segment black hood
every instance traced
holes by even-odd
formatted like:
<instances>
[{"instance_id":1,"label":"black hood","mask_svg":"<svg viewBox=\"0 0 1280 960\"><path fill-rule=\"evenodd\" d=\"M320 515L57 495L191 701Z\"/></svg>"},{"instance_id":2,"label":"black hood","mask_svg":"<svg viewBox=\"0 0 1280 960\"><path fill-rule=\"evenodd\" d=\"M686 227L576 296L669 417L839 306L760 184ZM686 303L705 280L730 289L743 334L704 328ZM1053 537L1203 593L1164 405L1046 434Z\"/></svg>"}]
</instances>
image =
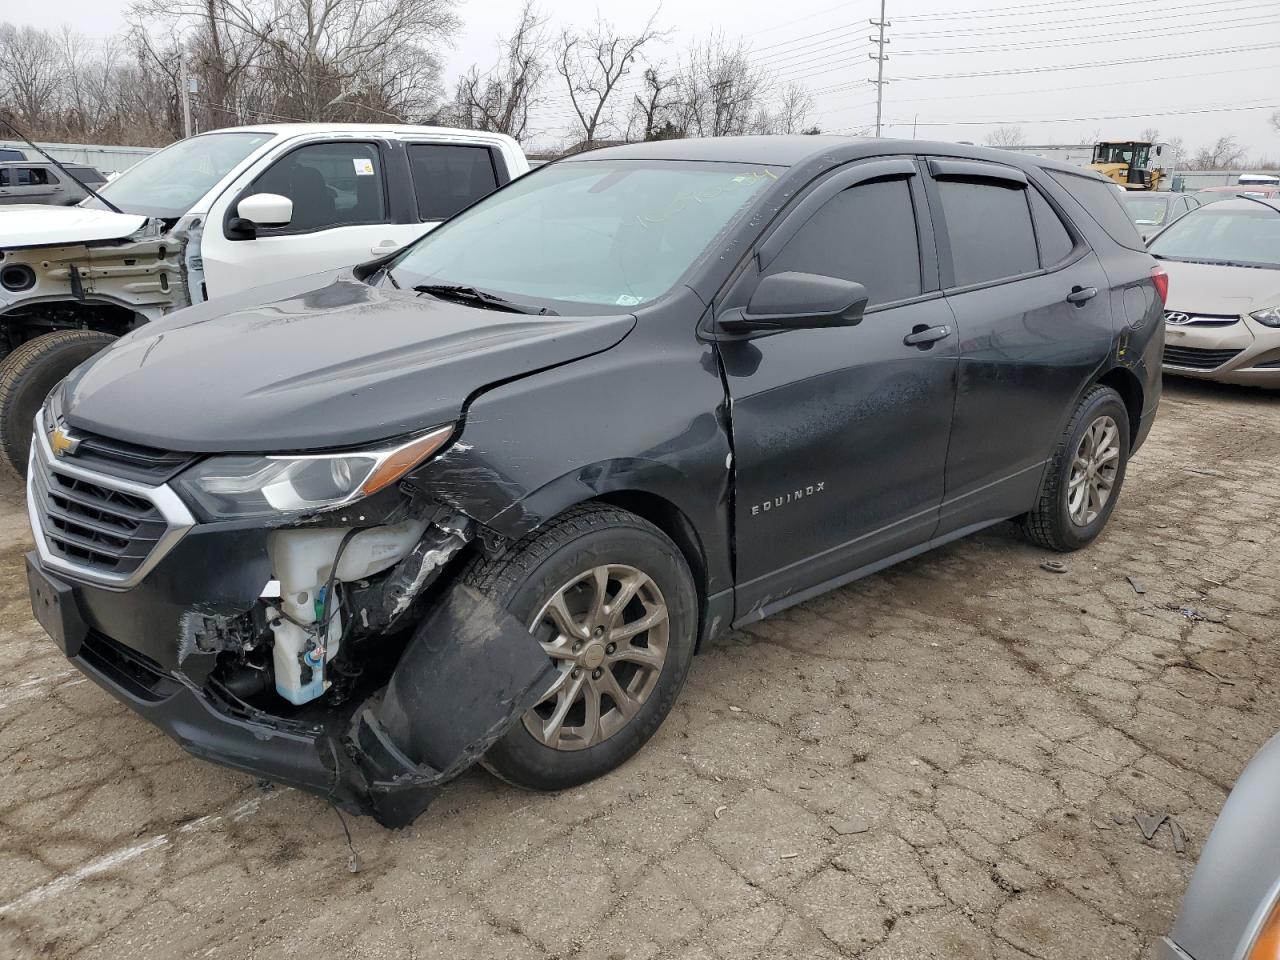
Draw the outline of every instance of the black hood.
<instances>
[{"instance_id":1,"label":"black hood","mask_svg":"<svg viewBox=\"0 0 1280 960\"><path fill-rule=\"evenodd\" d=\"M603 351L623 340L636 321L630 314L602 317L538 317L476 308L364 284L346 273L317 288L316 278L279 284L189 309L132 333L73 372L67 381L62 410L70 427L158 448L194 452L282 452L373 443L457 419L469 395L486 386Z\"/></svg>"}]
</instances>

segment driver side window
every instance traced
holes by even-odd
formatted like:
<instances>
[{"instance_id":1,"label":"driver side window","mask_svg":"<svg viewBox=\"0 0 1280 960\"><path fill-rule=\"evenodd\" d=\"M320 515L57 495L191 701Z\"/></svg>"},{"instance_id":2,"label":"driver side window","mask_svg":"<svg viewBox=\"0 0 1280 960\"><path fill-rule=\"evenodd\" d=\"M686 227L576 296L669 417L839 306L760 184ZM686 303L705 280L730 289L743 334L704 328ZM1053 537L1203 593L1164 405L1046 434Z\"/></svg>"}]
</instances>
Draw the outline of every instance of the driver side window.
<instances>
[{"instance_id":1,"label":"driver side window","mask_svg":"<svg viewBox=\"0 0 1280 960\"><path fill-rule=\"evenodd\" d=\"M286 235L315 232L342 226L385 223L387 219L385 194L381 161L377 147L371 144L351 142L309 144L285 154L255 181L246 194L271 193L288 197L293 203L293 219L287 226L257 230L259 236Z\"/></svg>"},{"instance_id":2,"label":"driver side window","mask_svg":"<svg viewBox=\"0 0 1280 960\"><path fill-rule=\"evenodd\" d=\"M819 209L786 244L766 270L765 275L791 271L823 275L861 283L869 293L868 306L908 299L922 293L921 265L914 209L907 177L864 182L843 190Z\"/></svg>"}]
</instances>

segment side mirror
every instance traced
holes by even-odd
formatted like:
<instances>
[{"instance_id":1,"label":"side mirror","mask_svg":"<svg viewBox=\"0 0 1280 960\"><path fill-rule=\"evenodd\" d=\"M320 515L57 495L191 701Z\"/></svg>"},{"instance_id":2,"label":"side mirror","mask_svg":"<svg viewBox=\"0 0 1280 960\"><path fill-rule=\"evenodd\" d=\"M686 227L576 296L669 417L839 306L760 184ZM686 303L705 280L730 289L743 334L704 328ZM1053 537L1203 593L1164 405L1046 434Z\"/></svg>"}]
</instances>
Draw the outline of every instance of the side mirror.
<instances>
[{"instance_id":1,"label":"side mirror","mask_svg":"<svg viewBox=\"0 0 1280 960\"><path fill-rule=\"evenodd\" d=\"M717 325L724 331L733 333L766 330L821 328L855 325L861 321L868 301L868 294L863 284L822 275L794 272L784 272L764 277L757 286L745 310L731 310L717 319Z\"/></svg>"},{"instance_id":2,"label":"side mirror","mask_svg":"<svg viewBox=\"0 0 1280 960\"><path fill-rule=\"evenodd\" d=\"M287 225L292 220L293 210L293 200L281 195L268 193L259 193L246 197L240 201L237 207L237 216L255 226L268 227L278 227Z\"/></svg>"}]
</instances>

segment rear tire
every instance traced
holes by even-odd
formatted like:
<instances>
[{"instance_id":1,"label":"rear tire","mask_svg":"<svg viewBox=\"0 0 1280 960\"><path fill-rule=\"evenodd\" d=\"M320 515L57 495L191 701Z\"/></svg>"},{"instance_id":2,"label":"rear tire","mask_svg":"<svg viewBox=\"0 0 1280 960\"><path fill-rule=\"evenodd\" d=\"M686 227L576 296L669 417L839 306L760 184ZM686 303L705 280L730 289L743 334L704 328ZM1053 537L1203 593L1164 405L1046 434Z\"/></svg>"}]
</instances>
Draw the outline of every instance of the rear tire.
<instances>
[{"instance_id":1,"label":"rear tire","mask_svg":"<svg viewBox=\"0 0 1280 960\"><path fill-rule=\"evenodd\" d=\"M1032 541L1046 548L1062 552L1078 550L1091 542L1101 533L1118 501L1126 472L1131 434L1127 410L1119 394L1110 387L1095 385L1080 400L1051 459L1036 507L1022 518L1023 529Z\"/></svg>"},{"instance_id":2,"label":"rear tire","mask_svg":"<svg viewBox=\"0 0 1280 960\"><path fill-rule=\"evenodd\" d=\"M485 755L484 765L503 780L529 789L562 790L602 776L627 760L653 735L672 707L687 677L694 651L698 619L697 595L686 561L674 543L652 524L626 511L602 504L574 508L518 543L495 561L478 557L463 571L464 580L529 625L559 669L558 690L533 709Z\"/></svg>"},{"instance_id":3,"label":"rear tire","mask_svg":"<svg viewBox=\"0 0 1280 960\"><path fill-rule=\"evenodd\" d=\"M0 455L9 467L20 476L26 476L34 418L52 390L77 366L117 340L112 334L89 330L66 330L41 335L28 341L9 354L0 364Z\"/></svg>"}]
</instances>

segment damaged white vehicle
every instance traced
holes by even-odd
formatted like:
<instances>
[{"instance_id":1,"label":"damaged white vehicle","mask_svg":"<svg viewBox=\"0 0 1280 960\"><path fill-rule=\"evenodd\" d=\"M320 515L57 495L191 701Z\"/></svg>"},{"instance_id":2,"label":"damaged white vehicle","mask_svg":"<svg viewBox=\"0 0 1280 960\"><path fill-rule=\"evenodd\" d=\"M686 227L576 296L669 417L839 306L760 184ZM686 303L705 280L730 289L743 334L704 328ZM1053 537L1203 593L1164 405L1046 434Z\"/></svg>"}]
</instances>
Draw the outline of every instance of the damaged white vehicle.
<instances>
[{"instance_id":1,"label":"damaged white vehicle","mask_svg":"<svg viewBox=\"0 0 1280 960\"><path fill-rule=\"evenodd\" d=\"M119 213L92 196L77 207L14 205L0 208L0 407L0 454L19 474L26 471L33 418L51 389L80 363L128 331L186 306L279 280L302 276L386 256L529 168L516 141L501 134L404 125L282 124L220 130L183 140L143 160L98 191Z\"/></svg>"}]
</instances>

